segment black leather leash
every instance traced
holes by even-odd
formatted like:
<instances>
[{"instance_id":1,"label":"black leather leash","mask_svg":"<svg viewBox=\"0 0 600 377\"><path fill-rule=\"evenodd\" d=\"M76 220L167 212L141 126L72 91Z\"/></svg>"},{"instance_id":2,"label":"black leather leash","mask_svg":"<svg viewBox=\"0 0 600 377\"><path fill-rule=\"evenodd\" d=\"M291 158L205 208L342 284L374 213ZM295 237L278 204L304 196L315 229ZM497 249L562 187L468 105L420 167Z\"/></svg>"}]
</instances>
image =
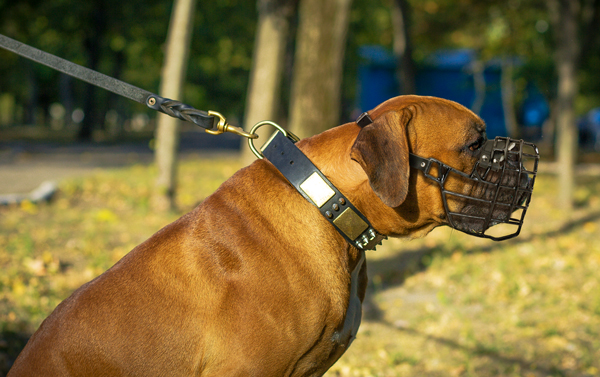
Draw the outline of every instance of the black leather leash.
<instances>
[{"instance_id":1,"label":"black leather leash","mask_svg":"<svg viewBox=\"0 0 600 377\"><path fill-rule=\"evenodd\" d=\"M76 78L147 106L152 109L182 120L190 122L202 128L207 132L213 134L219 134L225 132L231 132L245 137L254 138L258 136L245 133L241 128L230 126L219 112L198 110L179 101L168 99L119 80L45 52L0 34L0 47L26 58Z\"/></svg>"}]
</instances>

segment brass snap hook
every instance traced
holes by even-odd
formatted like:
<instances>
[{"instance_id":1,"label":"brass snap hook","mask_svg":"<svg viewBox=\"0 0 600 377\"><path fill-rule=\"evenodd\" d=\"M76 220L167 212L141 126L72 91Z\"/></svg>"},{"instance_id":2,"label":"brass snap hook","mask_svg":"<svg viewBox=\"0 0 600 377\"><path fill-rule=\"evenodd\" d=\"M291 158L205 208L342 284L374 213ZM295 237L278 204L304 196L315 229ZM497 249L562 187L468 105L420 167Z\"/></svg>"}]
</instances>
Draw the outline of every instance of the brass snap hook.
<instances>
[{"instance_id":1,"label":"brass snap hook","mask_svg":"<svg viewBox=\"0 0 600 377\"><path fill-rule=\"evenodd\" d=\"M227 123L225 117L221 114L217 112L213 111L208 111L208 115L215 116L219 118L219 122L217 126L217 130L206 130L204 131L212 135L217 135L221 134L225 132L229 132L249 139L249 140L258 138L258 135L253 132L249 133L245 132L242 128L233 126Z\"/></svg>"},{"instance_id":2,"label":"brass snap hook","mask_svg":"<svg viewBox=\"0 0 600 377\"><path fill-rule=\"evenodd\" d=\"M269 121L261 121L253 126L250 132L250 134L256 135L256 131L260 128L266 125L272 126L279 132L281 132L285 136L294 142L301 140L297 136L290 132L286 130L277 124L273 122ZM259 159L263 159L264 155L255 146L253 140L249 138L248 143L249 147L255 156ZM271 137L265 144L265 146L271 141L273 137Z\"/></svg>"}]
</instances>

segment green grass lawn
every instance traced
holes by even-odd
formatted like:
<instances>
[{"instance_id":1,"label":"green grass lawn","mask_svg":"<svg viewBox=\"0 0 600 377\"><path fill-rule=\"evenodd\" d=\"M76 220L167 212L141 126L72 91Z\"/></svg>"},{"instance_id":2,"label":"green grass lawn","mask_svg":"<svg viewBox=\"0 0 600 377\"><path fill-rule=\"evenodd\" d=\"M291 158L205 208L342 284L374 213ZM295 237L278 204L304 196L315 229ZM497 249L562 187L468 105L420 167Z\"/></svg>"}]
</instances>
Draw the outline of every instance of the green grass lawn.
<instances>
[{"instance_id":1,"label":"green grass lawn","mask_svg":"<svg viewBox=\"0 0 600 377\"><path fill-rule=\"evenodd\" d=\"M541 175L539 179L522 234L516 239L499 243L474 238L446 228L438 229L422 240L391 240L367 255L370 283L361 330L349 350L327 375L333 376L600 376L600 210L600 178L581 177L578 182L576 211L567 219L558 208L555 177ZM180 169L179 213L157 213L152 210L151 195L155 173L153 167L139 166L116 170L100 171L84 178L64 181L52 203L36 205L27 202L17 206L0 208L0 374L6 373L7 367L27 338L60 301L82 284L106 270L136 245L164 226L192 208L241 166L234 157L209 159L193 157L182 162Z\"/></svg>"}]
</instances>

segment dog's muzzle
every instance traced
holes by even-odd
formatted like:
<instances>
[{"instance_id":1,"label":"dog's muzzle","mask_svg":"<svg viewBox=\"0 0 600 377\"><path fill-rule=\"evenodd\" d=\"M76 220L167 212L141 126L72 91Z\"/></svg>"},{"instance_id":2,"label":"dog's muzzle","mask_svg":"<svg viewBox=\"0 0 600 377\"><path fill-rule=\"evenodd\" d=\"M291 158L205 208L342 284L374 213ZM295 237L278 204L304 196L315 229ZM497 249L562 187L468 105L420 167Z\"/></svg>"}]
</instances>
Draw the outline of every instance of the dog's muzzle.
<instances>
[{"instance_id":1,"label":"dog's muzzle","mask_svg":"<svg viewBox=\"0 0 600 377\"><path fill-rule=\"evenodd\" d=\"M427 178L437 182L440 187L448 225L467 234L499 241L517 236L520 232L526 212L529 206L539 162L539 152L536 146L530 143L505 137L497 137L493 140L488 140L480 150L479 159L469 175L433 158L423 158L410 153L410 166L421 170Z\"/></svg>"}]
</instances>

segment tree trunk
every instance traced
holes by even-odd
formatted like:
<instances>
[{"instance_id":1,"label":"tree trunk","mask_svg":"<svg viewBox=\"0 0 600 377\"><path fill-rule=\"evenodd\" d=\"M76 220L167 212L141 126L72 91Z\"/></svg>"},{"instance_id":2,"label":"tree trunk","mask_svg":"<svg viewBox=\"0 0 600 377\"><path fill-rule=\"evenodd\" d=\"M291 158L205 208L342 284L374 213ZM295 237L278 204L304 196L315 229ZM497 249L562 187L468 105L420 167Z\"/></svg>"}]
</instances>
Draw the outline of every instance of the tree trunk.
<instances>
[{"instance_id":1,"label":"tree trunk","mask_svg":"<svg viewBox=\"0 0 600 377\"><path fill-rule=\"evenodd\" d=\"M74 101L72 87L72 77L68 75L61 73L59 77L59 97L61 102L65 109L64 126L68 129L72 122L72 114L74 110Z\"/></svg>"},{"instance_id":2,"label":"tree trunk","mask_svg":"<svg viewBox=\"0 0 600 377\"><path fill-rule=\"evenodd\" d=\"M88 61L87 67L93 70L98 70L101 57L101 42L104 37L107 25L107 20L106 9L104 1L99 1L94 7L90 7L88 16L92 24L88 34L85 39L84 46ZM86 84L85 88L84 111L84 117L82 121L78 135L78 139L82 141L90 141L97 124L102 122L103 118L101 111L97 106L99 105L98 97L99 89L90 84Z\"/></svg>"},{"instance_id":3,"label":"tree trunk","mask_svg":"<svg viewBox=\"0 0 600 377\"><path fill-rule=\"evenodd\" d=\"M472 65L473 78L474 82L475 96L474 100L471 106L471 110L476 114L480 114L482 108L485 101L487 87L484 74L485 66L481 60L475 60Z\"/></svg>"},{"instance_id":4,"label":"tree trunk","mask_svg":"<svg viewBox=\"0 0 600 377\"><path fill-rule=\"evenodd\" d=\"M501 92L503 112L507 132L509 137L516 138L520 137L517 122L515 108L513 72L513 63L509 57L502 59L501 78Z\"/></svg>"},{"instance_id":5,"label":"tree trunk","mask_svg":"<svg viewBox=\"0 0 600 377\"><path fill-rule=\"evenodd\" d=\"M244 129L248 131L258 122L264 120L278 121L279 109L280 104L281 80L283 74L286 46L290 23L290 18L295 8L296 0L257 0L258 14L259 14L253 55L253 66L251 71L247 97ZM243 160L246 165L256 158L249 148L243 147ZM274 129L261 128L258 133L262 142Z\"/></svg>"},{"instance_id":6,"label":"tree trunk","mask_svg":"<svg viewBox=\"0 0 600 377\"><path fill-rule=\"evenodd\" d=\"M30 125L38 125L37 117L39 105L39 87L37 79L31 62L29 60L25 63L27 75L27 80L28 96L25 108L24 109L24 123Z\"/></svg>"},{"instance_id":7,"label":"tree trunk","mask_svg":"<svg viewBox=\"0 0 600 377\"><path fill-rule=\"evenodd\" d=\"M550 155L555 153L553 146L554 146L556 134L557 111L556 100L552 98L549 102L549 115L542 125L542 136L540 141L538 144L541 153L547 152Z\"/></svg>"},{"instance_id":8,"label":"tree trunk","mask_svg":"<svg viewBox=\"0 0 600 377\"><path fill-rule=\"evenodd\" d=\"M296 50L291 92L290 115L290 130L301 138L316 134L334 126L338 125L340 115L342 70L351 0L301 0L299 8L299 23L296 42Z\"/></svg>"},{"instance_id":9,"label":"tree trunk","mask_svg":"<svg viewBox=\"0 0 600 377\"><path fill-rule=\"evenodd\" d=\"M395 0L392 10L392 22L394 35L393 48L397 61L397 75L400 86L400 92L403 94L416 94L415 75L416 71L412 57L412 45L410 33L410 6L406 0Z\"/></svg>"},{"instance_id":10,"label":"tree trunk","mask_svg":"<svg viewBox=\"0 0 600 377\"><path fill-rule=\"evenodd\" d=\"M579 54L579 42L577 32L578 24L579 0L548 0L549 6L557 36L557 46L555 56L555 60L558 76L557 107L557 149L559 190L558 199L561 206L566 210L572 210L573 206L575 178L574 173L578 139L574 106L574 101L578 91L578 86L576 74Z\"/></svg>"},{"instance_id":11,"label":"tree trunk","mask_svg":"<svg viewBox=\"0 0 600 377\"><path fill-rule=\"evenodd\" d=\"M182 97L191 39L195 4L195 0L175 0L169 26L164 64L159 93L163 97L182 101ZM181 120L159 113L156 134L156 143L155 160L158 170L158 177L156 182L157 192L155 203L157 209L175 209L175 200L178 150L179 142L179 126Z\"/></svg>"}]
</instances>

